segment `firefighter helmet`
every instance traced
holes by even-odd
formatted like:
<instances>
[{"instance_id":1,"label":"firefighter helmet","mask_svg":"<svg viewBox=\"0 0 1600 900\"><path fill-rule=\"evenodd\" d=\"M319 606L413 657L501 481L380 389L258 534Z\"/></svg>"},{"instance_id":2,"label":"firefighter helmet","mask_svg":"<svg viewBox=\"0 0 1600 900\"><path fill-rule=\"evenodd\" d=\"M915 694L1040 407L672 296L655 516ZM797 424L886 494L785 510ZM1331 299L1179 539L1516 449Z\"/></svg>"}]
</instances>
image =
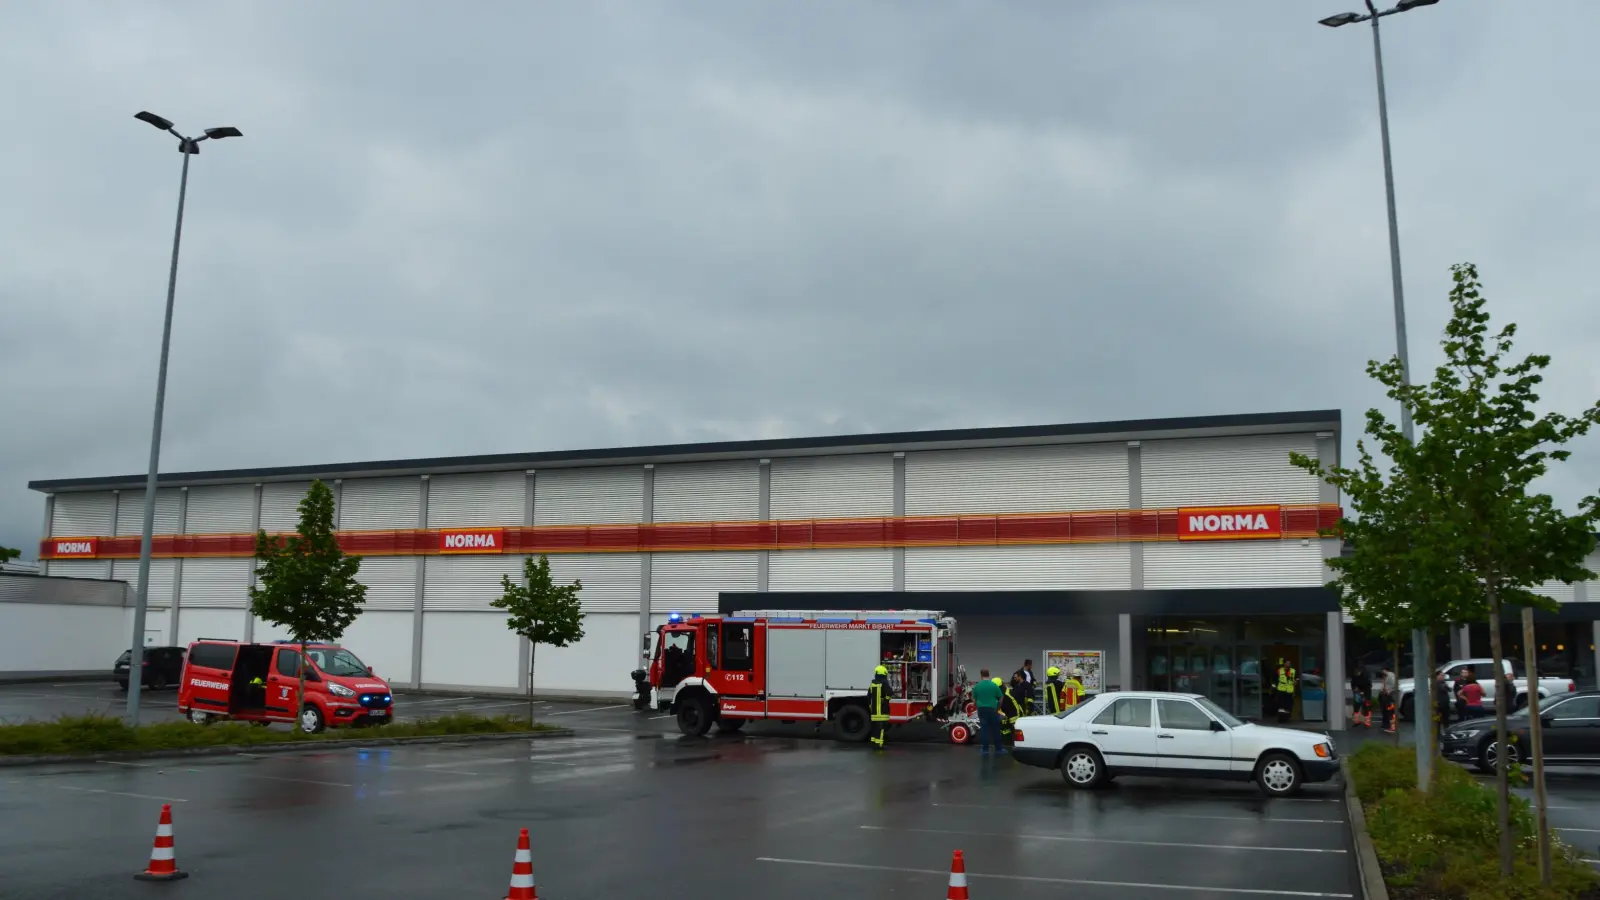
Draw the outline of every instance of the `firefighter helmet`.
<instances>
[{"instance_id":1,"label":"firefighter helmet","mask_svg":"<svg viewBox=\"0 0 1600 900\"><path fill-rule=\"evenodd\" d=\"M1047 676L1053 678L1058 676L1062 673L1059 667L1052 666L1047 669Z\"/></svg>"},{"instance_id":2,"label":"firefighter helmet","mask_svg":"<svg viewBox=\"0 0 1600 900\"><path fill-rule=\"evenodd\" d=\"M887 675L888 671L886 667L882 665L880 665L875 668L875 675Z\"/></svg>"},{"instance_id":3,"label":"firefighter helmet","mask_svg":"<svg viewBox=\"0 0 1600 900\"><path fill-rule=\"evenodd\" d=\"M994 684L998 686L1003 686L1004 683L1000 677L996 676L991 679Z\"/></svg>"}]
</instances>

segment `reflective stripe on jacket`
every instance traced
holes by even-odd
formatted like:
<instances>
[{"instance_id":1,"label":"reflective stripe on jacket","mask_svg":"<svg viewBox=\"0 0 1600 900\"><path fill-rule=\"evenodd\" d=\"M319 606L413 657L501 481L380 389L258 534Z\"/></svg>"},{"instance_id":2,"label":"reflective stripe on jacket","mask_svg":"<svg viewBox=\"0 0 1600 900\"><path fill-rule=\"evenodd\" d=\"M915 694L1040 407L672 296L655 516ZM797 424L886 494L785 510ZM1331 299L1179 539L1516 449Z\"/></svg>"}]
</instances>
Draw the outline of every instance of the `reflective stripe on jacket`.
<instances>
[{"instance_id":1,"label":"reflective stripe on jacket","mask_svg":"<svg viewBox=\"0 0 1600 900\"><path fill-rule=\"evenodd\" d=\"M889 712L889 702L886 691L887 686L884 682L875 680L869 686L869 709L872 721L888 721L890 717Z\"/></svg>"}]
</instances>

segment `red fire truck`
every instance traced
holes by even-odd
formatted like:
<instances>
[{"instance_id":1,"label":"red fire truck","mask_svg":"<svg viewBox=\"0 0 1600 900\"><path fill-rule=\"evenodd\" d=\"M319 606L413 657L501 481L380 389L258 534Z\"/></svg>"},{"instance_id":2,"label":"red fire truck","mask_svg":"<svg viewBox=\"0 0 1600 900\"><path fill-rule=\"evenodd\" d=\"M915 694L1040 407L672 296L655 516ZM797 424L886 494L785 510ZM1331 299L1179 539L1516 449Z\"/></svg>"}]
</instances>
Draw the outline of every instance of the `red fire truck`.
<instances>
[{"instance_id":1,"label":"red fire truck","mask_svg":"<svg viewBox=\"0 0 1600 900\"><path fill-rule=\"evenodd\" d=\"M871 730L866 698L877 665L889 669L891 723L927 718L944 723L957 742L965 742L974 729L966 699L965 673L955 658L956 621L935 610L751 610L722 615L671 616L659 629L648 677L654 707L675 712L680 732L703 736L714 723L722 731L736 731L752 720L834 722L838 740L864 742Z\"/></svg>"}]
</instances>

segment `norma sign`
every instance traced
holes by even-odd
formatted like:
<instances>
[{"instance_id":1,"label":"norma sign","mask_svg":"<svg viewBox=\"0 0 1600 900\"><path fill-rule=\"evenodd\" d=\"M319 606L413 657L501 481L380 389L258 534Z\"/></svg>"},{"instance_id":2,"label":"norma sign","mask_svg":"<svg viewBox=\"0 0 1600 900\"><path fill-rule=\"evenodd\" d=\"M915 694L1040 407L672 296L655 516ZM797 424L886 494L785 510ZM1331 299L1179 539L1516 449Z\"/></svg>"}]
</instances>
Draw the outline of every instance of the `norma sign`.
<instances>
[{"instance_id":1,"label":"norma sign","mask_svg":"<svg viewBox=\"0 0 1600 900\"><path fill-rule=\"evenodd\" d=\"M439 535L439 552L443 554L486 554L503 552L504 544L504 529L498 528L442 530Z\"/></svg>"},{"instance_id":2,"label":"norma sign","mask_svg":"<svg viewBox=\"0 0 1600 900\"><path fill-rule=\"evenodd\" d=\"M1281 510L1279 506L1234 506L1230 507L1204 507L1182 508L1178 510L1178 540L1232 540L1262 538L1278 538L1282 537Z\"/></svg>"},{"instance_id":3,"label":"norma sign","mask_svg":"<svg viewBox=\"0 0 1600 900\"><path fill-rule=\"evenodd\" d=\"M75 538L52 539L51 544L53 558L92 558L98 556L98 538L90 537L79 537Z\"/></svg>"}]
</instances>

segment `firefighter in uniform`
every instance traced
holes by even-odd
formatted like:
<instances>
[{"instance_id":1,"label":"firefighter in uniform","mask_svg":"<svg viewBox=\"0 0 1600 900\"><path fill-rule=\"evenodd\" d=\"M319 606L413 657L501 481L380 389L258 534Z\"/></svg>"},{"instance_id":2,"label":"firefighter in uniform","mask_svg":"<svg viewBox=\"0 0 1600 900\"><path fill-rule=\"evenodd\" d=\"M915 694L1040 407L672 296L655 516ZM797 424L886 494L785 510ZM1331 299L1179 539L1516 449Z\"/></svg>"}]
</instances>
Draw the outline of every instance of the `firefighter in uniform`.
<instances>
[{"instance_id":1,"label":"firefighter in uniform","mask_svg":"<svg viewBox=\"0 0 1600 900\"><path fill-rule=\"evenodd\" d=\"M1297 680L1297 671L1286 660L1280 657L1278 665L1276 682L1274 688L1276 699L1277 715L1280 722L1288 722L1292 714Z\"/></svg>"},{"instance_id":2,"label":"firefighter in uniform","mask_svg":"<svg viewBox=\"0 0 1600 900\"><path fill-rule=\"evenodd\" d=\"M884 747L887 728L890 716L888 672L886 666L880 665L875 668L874 677L868 688L870 721L870 740L880 749Z\"/></svg>"},{"instance_id":3,"label":"firefighter in uniform","mask_svg":"<svg viewBox=\"0 0 1600 900\"><path fill-rule=\"evenodd\" d=\"M1062 698L1062 692L1063 684L1059 667L1051 666L1046 671L1047 678L1044 684L1044 691L1045 713L1049 715L1055 715L1063 711Z\"/></svg>"},{"instance_id":4,"label":"firefighter in uniform","mask_svg":"<svg viewBox=\"0 0 1600 900\"><path fill-rule=\"evenodd\" d=\"M1014 725L1020 714L1020 706L1009 685L996 675L992 680L1001 690L1000 714L1002 722L1001 735L1002 740L1008 743L1013 740L1014 730Z\"/></svg>"},{"instance_id":5,"label":"firefighter in uniform","mask_svg":"<svg viewBox=\"0 0 1600 900\"><path fill-rule=\"evenodd\" d=\"M1062 699L1064 709L1071 709L1083 702L1085 689L1081 680L1083 676L1083 669L1074 669L1070 676L1063 685Z\"/></svg>"}]
</instances>

